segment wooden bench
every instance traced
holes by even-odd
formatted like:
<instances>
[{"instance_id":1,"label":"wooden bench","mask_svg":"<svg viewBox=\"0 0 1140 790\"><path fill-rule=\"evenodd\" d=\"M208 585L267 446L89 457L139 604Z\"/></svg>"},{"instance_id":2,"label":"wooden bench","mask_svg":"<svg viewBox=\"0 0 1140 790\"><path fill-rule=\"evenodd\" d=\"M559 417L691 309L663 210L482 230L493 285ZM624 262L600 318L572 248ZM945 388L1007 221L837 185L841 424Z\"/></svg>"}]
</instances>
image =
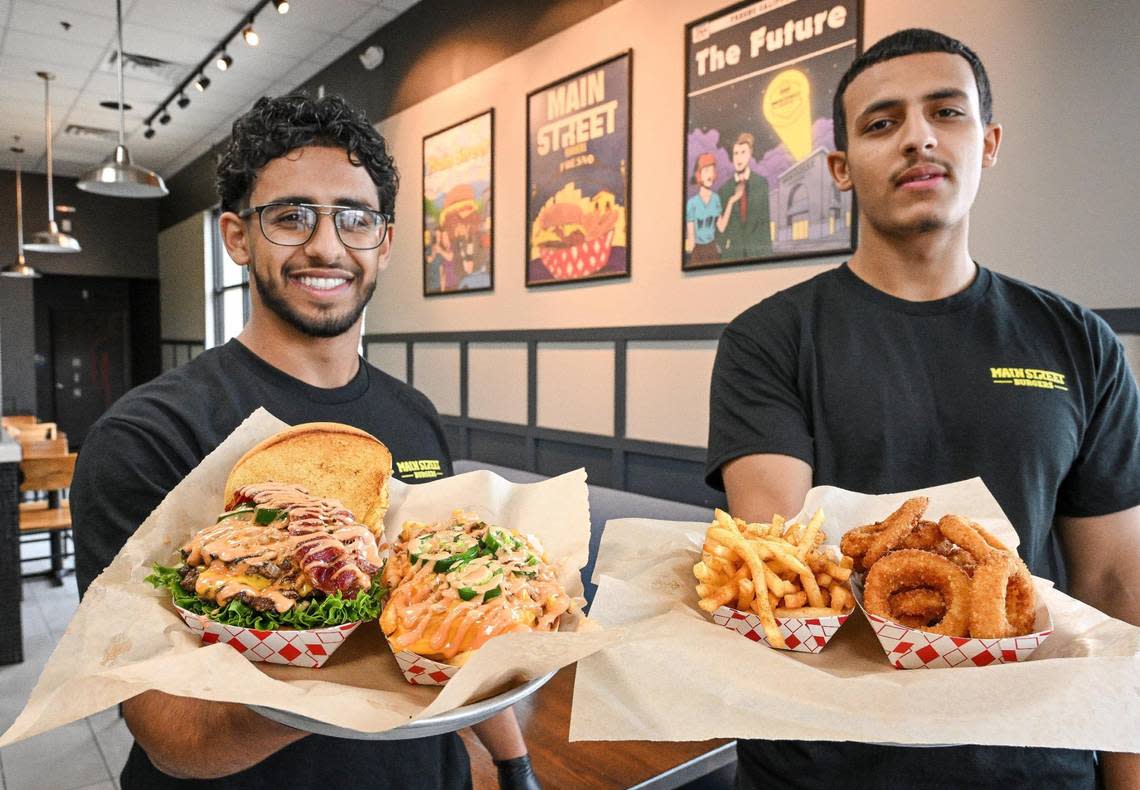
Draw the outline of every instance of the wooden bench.
<instances>
[{"instance_id":1,"label":"wooden bench","mask_svg":"<svg viewBox=\"0 0 1140 790\"><path fill-rule=\"evenodd\" d=\"M45 534L51 552L47 555L20 559L22 564L50 559L50 569L45 572L24 573L24 579L47 575L56 586L63 585L62 576L71 571L64 569L64 560L73 554L68 548L71 526L70 508L63 494L71 485L77 453L67 453L60 455L26 458L20 462L21 480L19 487L20 492L46 492L47 500L21 503L19 525L21 535ZM21 541L35 544L43 540Z\"/></svg>"}]
</instances>

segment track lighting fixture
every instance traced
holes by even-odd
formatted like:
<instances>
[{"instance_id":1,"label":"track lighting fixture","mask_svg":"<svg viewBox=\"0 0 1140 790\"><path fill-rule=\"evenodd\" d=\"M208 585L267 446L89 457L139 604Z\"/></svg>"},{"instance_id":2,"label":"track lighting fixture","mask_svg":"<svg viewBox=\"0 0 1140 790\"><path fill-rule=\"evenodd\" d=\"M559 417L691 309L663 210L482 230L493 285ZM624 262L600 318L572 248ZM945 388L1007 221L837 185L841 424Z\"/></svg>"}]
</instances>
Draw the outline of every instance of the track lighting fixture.
<instances>
[{"instance_id":1,"label":"track lighting fixture","mask_svg":"<svg viewBox=\"0 0 1140 790\"><path fill-rule=\"evenodd\" d=\"M218 57L215 64L219 71L227 71L233 64L233 58L223 51Z\"/></svg>"},{"instance_id":2,"label":"track lighting fixture","mask_svg":"<svg viewBox=\"0 0 1140 790\"><path fill-rule=\"evenodd\" d=\"M252 47L258 46L259 42L259 37L251 22L246 25L243 29L241 35L246 44Z\"/></svg>"}]
</instances>

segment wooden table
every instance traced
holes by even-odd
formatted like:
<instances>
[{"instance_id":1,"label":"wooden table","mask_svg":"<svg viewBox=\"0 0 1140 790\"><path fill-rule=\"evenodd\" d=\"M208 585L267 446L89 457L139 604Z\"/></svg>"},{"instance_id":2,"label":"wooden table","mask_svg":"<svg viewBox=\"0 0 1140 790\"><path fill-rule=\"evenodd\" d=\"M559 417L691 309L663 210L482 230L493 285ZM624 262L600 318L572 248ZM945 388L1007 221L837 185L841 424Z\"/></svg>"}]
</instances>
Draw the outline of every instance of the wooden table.
<instances>
[{"instance_id":1,"label":"wooden table","mask_svg":"<svg viewBox=\"0 0 1140 790\"><path fill-rule=\"evenodd\" d=\"M727 739L698 742L600 741L568 742L575 667L571 666L562 670L532 696L514 707L537 774L544 787L585 789L594 788L674 788L720 768L735 760L735 742ZM460 733L470 753L474 790L492 790L497 787L497 773L488 753L469 729Z\"/></svg>"}]
</instances>

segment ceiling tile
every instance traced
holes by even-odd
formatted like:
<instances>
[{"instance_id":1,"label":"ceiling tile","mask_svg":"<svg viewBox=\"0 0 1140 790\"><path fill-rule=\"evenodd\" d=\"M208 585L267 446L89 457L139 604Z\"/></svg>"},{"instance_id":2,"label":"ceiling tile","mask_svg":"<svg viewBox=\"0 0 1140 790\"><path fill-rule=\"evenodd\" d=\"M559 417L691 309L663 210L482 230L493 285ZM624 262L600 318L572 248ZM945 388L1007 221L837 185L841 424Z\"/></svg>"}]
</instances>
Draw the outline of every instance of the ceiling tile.
<instances>
[{"instance_id":1,"label":"ceiling tile","mask_svg":"<svg viewBox=\"0 0 1140 790\"><path fill-rule=\"evenodd\" d=\"M140 25L177 33L191 32L196 38L205 38L215 43L239 22L252 3L241 0L153 0L137 0L128 12L124 12L124 21L131 24ZM131 49L128 41L127 50Z\"/></svg>"},{"instance_id":2,"label":"ceiling tile","mask_svg":"<svg viewBox=\"0 0 1140 790\"><path fill-rule=\"evenodd\" d=\"M90 70L98 65L104 50L102 48L80 44L61 45L58 41L50 37L18 31L9 31L4 43L3 56L24 60L30 60L39 64L39 68L50 68L57 65Z\"/></svg>"},{"instance_id":3,"label":"ceiling tile","mask_svg":"<svg viewBox=\"0 0 1140 790\"><path fill-rule=\"evenodd\" d=\"M294 0L287 15L277 14L271 6L260 14L255 23L259 30L262 22L272 29L284 24L330 33L337 33L348 27L359 25L362 18L375 7L373 3L356 0L340 0L336 2L321 2L317 0ZM361 30L361 36L370 33L371 29Z\"/></svg>"},{"instance_id":4,"label":"ceiling tile","mask_svg":"<svg viewBox=\"0 0 1140 790\"><path fill-rule=\"evenodd\" d=\"M351 38L341 36L329 40L324 47L316 50L307 59L316 66L318 71L328 66L347 52L353 49L359 42Z\"/></svg>"},{"instance_id":5,"label":"ceiling tile","mask_svg":"<svg viewBox=\"0 0 1140 790\"><path fill-rule=\"evenodd\" d=\"M193 34L184 31L180 33L149 26L124 23L124 49L129 53L136 53L185 65L188 69L195 65L205 57L216 42L214 38L200 36L195 30Z\"/></svg>"},{"instance_id":6,"label":"ceiling tile","mask_svg":"<svg viewBox=\"0 0 1140 790\"><path fill-rule=\"evenodd\" d=\"M21 32L50 37L67 44L79 44L100 48L112 40L115 34L114 19L73 10L63 9L30 0L14 0L9 21L9 35ZM70 26L66 31L61 23L66 21Z\"/></svg>"}]
</instances>

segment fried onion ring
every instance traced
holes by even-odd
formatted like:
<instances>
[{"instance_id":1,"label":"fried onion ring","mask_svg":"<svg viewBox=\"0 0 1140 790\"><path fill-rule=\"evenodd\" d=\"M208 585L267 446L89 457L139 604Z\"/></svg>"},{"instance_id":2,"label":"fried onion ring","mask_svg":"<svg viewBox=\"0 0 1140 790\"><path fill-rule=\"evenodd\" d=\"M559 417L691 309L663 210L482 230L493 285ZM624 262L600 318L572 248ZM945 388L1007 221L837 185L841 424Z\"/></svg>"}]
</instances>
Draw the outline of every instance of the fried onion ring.
<instances>
[{"instance_id":1,"label":"fried onion ring","mask_svg":"<svg viewBox=\"0 0 1140 790\"><path fill-rule=\"evenodd\" d=\"M973 577L973 605L970 617L970 636L977 638L1005 638L1025 635L1032 632L1036 613L1035 593L1031 577L1023 561L1014 556L992 558L978 566Z\"/></svg>"},{"instance_id":2,"label":"fried onion ring","mask_svg":"<svg viewBox=\"0 0 1140 790\"><path fill-rule=\"evenodd\" d=\"M920 587L899 591L889 596L890 610L897 616L917 617L929 621L940 619L945 611L945 601L939 591L928 587Z\"/></svg>"},{"instance_id":3,"label":"fried onion ring","mask_svg":"<svg viewBox=\"0 0 1140 790\"><path fill-rule=\"evenodd\" d=\"M875 536L885 528L883 522L876 523L857 527L844 534L840 542L840 549L843 555L852 557L854 564L853 569L860 573L865 572L866 568L862 564L862 559Z\"/></svg>"},{"instance_id":4,"label":"fried onion ring","mask_svg":"<svg viewBox=\"0 0 1140 790\"><path fill-rule=\"evenodd\" d=\"M971 617L971 579L964 571L945 557L920 550L904 549L890 553L872 565L866 576L864 604L868 612L893 620L889 598L895 593L920 587L929 587L939 592L945 604L945 611L938 622L924 626L922 630L952 636L967 636Z\"/></svg>"},{"instance_id":5,"label":"fried onion ring","mask_svg":"<svg viewBox=\"0 0 1140 790\"><path fill-rule=\"evenodd\" d=\"M889 552L899 547L903 540L912 533L929 504L928 497L915 497L905 501L898 509L883 521L884 529L874 537L862 559L862 564L869 569Z\"/></svg>"},{"instance_id":6,"label":"fried onion ring","mask_svg":"<svg viewBox=\"0 0 1140 790\"><path fill-rule=\"evenodd\" d=\"M992 558L996 559L1009 554L1008 550L990 534L961 516L948 514L939 521L939 528L947 538L970 553L977 562L983 563ZM1000 549L991 544L991 540L997 543Z\"/></svg>"}]
</instances>

